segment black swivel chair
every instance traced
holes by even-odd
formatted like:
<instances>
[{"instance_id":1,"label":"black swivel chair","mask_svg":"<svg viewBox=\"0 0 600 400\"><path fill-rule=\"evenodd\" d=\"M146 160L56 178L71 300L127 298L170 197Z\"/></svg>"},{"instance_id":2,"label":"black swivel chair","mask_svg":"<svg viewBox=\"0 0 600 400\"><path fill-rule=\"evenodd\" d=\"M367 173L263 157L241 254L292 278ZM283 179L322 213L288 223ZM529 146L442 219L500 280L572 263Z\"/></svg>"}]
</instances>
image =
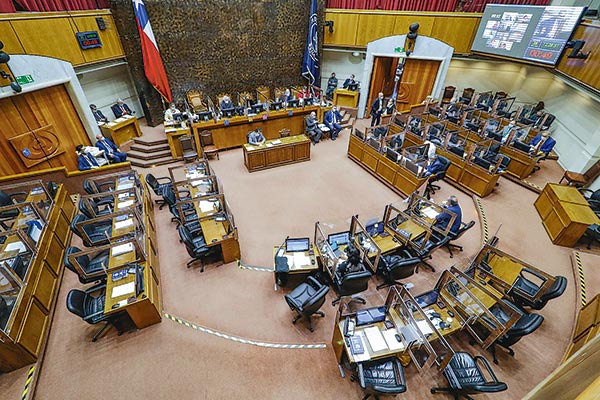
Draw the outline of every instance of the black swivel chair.
<instances>
[{"instance_id":1,"label":"black swivel chair","mask_svg":"<svg viewBox=\"0 0 600 400\"><path fill-rule=\"evenodd\" d=\"M414 274L416 267L421 261L418 257L412 256L407 250L403 250L400 255L389 255L381 257L378 264L376 273L384 279L383 283L377 286L377 290L397 284L402 284L396 281L407 278Z\"/></svg>"},{"instance_id":2,"label":"black swivel chair","mask_svg":"<svg viewBox=\"0 0 600 400\"><path fill-rule=\"evenodd\" d=\"M83 188L86 193L91 194L101 193L109 191L114 189L114 182L110 181L98 183L90 179L85 179L83 182Z\"/></svg>"},{"instance_id":3,"label":"black swivel chair","mask_svg":"<svg viewBox=\"0 0 600 400\"><path fill-rule=\"evenodd\" d=\"M145 177L146 182L152 189L156 196L164 196L164 190L168 187L173 188L172 180L168 177L161 177L157 178L152 174L148 173ZM159 205L159 211L163 208L166 203L164 199L158 199L154 202ZM163 183L160 182L163 181Z\"/></svg>"},{"instance_id":4,"label":"black swivel chair","mask_svg":"<svg viewBox=\"0 0 600 400\"><path fill-rule=\"evenodd\" d=\"M0 191L0 207L12 205L20 201L16 201L15 197L18 195L24 196L21 202L25 200L27 193L18 193L10 194ZM0 211L0 224L2 224L4 228L8 230L10 228L5 225L1 222L16 218L20 212L18 209L15 208L10 210Z\"/></svg>"},{"instance_id":5,"label":"black swivel chair","mask_svg":"<svg viewBox=\"0 0 600 400\"><path fill-rule=\"evenodd\" d=\"M414 256L419 258L421 264L428 268L433 272L435 272L435 267L428 263L427 260L432 258L431 253L436 249L440 247L444 246L451 240L449 236L440 237L435 235L431 235L431 236L425 245L422 249L416 250L411 248L410 251ZM417 274L419 269L419 263L415 271Z\"/></svg>"},{"instance_id":6,"label":"black swivel chair","mask_svg":"<svg viewBox=\"0 0 600 400\"><path fill-rule=\"evenodd\" d=\"M529 280L521 273L517 278L512 288L508 293L515 303L519 308L528 307L539 311L546 305L549 300L556 298L562 295L566 289L567 285L567 278L560 276L556 276L554 282L545 294L543 294L538 301L533 302L517 293L513 289L519 289L533 296L539 291L540 287ZM536 275L535 271L527 270L527 272Z\"/></svg>"},{"instance_id":7,"label":"black swivel chair","mask_svg":"<svg viewBox=\"0 0 600 400\"><path fill-rule=\"evenodd\" d=\"M106 284L101 284L84 291L73 289L68 293L66 300L66 304L69 311L80 317L86 322L90 324L97 324L103 322L106 324L93 336L92 341L95 343L102 333L113 324L114 320L125 312L122 312L108 316L104 314L104 308L106 293ZM118 329L118 333L120 336L123 332ZM94 292L99 292L97 296L93 296Z\"/></svg>"},{"instance_id":8,"label":"black swivel chair","mask_svg":"<svg viewBox=\"0 0 600 400\"><path fill-rule=\"evenodd\" d=\"M379 395L386 396L395 396L406 391L406 384L401 363L399 359L395 357L390 357L382 359L360 363L357 366L357 374L352 377L352 381L358 381L361 387L365 391L365 395L362 400L366 400L371 396L378 400Z\"/></svg>"},{"instance_id":9,"label":"black swivel chair","mask_svg":"<svg viewBox=\"0 0 600 400\"><path fill-rule=\"evenodd\" d=\"M333 278L333 284L338 296L335 300L332 301L332 305L336 304L345 296L351 296L362 292L368 290L368 283L372 275L363 264L360 264L362 270L355 272L342 273L339 269L335 271ZM351 301L366 304L366 300L358 296L354 296Z\"/></svg>"},{"instance_id":10,"label":"black swivel chair","mask_svg":"<svg viewBox=\"0 0 600 400\"><path fill-rule=\"evenodd\" d=\"M11 308L9 308L7 304L5 299L1 296L0 297L0 327L4 328L6 325L11 313Z\"/></svg>"},{"instance_id":11,"label":"black swivel chair","mask_svg":"<svg viewBox=\"0 0 600 400\"><path fill-rule=\"evenodd\" d=\"M442 169L435 174L429 177L424 194L424 197L429 198L431 197L429 196L435 194L435 190L439 190L441 189L439 185L436 185L433 183L442 180L445 176L449 167L450 167L451 163L449 159L445 157L438 155L438 159L443 165Z\"/></svg>"},{"instance_id":12,"label":"black swivel chair","mask_svg":"<svg viewBox=\"0 0 600 400\"><path fill-rule=\"evenodd\" d=\"M185 245L186 249L192 260L187 263L188 268L196 261L200 261L200 265L201 267L200 272L204 272L204 259L216 251L217 246L209 247L206 244L204 236L201 233L194 237L191 232L183 225L178 227L178 231L180 236L181 241Z\"/></svg>"},{"instance_id":13,"label":"black swivel chair","mask_svg":"<svg viewBox=\"0 0 600 400\"><path fill-rule=\"evenodd\" d=\"M82 252L79 248L71 246L66 249L63 261L65 266L74 273L78 275L79 280L82 284L86 284L99 281L105 281L106 279L104 272L109 266L109 250L108 249L101 252L91 260L88 255L83 255L76 258L82 268L85 275L80 275L78 271L69 259L70 255Z\"/></svg>"},{"instance_id":14,"label":"black swivel chair","mask_svg":"<svg viewBox=\"0 0 600 400\"><path fill-rule=\"evenodd\" d=\"M432 394L439 393L448 393L454 395L455 400L461 397L472 400L469 395L473 394L488 393L495 393L507 390L508 386L504 383L499 381L495 375L486 359L481 356L474 357L465 352L458 352L453 355L451 360L444 370L443 373L449 383L449 387L435 387L430 390ZM491 379L488 381L482 371L480 365L484 367Z\"/></svg>"},{"instance_id":15,"label":"black swivel chair","mask_svg":"<svg viewBox=\"0 0 600 400\"><path fill-rule=\"evenodd\" d=\"M89 247L94 247L93 246L109 244L112 231L112 222L111 220L99 222L100 223L90 224L86 225L85 229L87 236L82 233L78 225L88 220L86 216L82 214L76 214L70 224L71 231L81 238L83 241L84 246ZM86 238L89 237L89 240Z\"/></svg>"},{"instance_id":16,"label":"black swivel chair","mask_svg":"<svg viewBox=\"0 0 600 400\"><path fill-rule=\"evenodd\" d=\"M587 189L579 189L579 190L584 197L588 203L590 207L596 214L600 214L600 189L594 191Z\"/></svg>"},{"instance_id":17,"label":"black swivel chair","mask_svg":"<svg viewBox=\"0 0 600 400\"><path fill-rule=\"evenodd\" d=\"M91 219L103 215L110 214L112 211L113 202L106 199L101 199L100 201L96 201L92 199L88 199L86 202L82 197L78 203L78 207L79 211L87 217ZM99 208L104 205L106 207Z\"/></svg>"},{"instance_id":18,"label":"black swivel chair","mask_svg":"<svg viewBox=\"0 0 600 400\"><path fill-rule=\"evenodd\" d=\"M457 249L462 252L464 247L451 243L452 242L459 239L466 231L470 229L476 224L473 220L466 224L461 222L461 226L456 234L452 232L448 232L448 237L451 239L444 245L448 250L451 258L453 258L453 254L452 250L453 248Z\"/></svg>"},{"instance_id":19,"label":"black swivel chair","mask_svg":"<svg viewBox=\"0 0 600 400\"><path fill-rule=\"evenodd\" d=\"M315 314L324 318L325 314L319 310L324 303L329 289L329 287L321 283L310 275L306 280L298 286L290 293L284 296L286 301L291 310L298 313L292 321L293 325L301 318L307 319L309 322L309 329L312 333L314 330L311 316Z\"/></svg>"}]
</instances>

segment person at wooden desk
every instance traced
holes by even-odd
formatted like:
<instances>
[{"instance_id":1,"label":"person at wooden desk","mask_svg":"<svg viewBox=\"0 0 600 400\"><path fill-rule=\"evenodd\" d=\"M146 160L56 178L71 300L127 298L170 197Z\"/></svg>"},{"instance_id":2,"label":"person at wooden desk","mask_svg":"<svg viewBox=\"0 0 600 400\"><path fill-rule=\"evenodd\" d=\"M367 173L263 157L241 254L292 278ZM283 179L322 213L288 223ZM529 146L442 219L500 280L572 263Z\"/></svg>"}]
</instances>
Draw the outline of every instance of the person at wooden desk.
<instances>
[{"instance_id":1,"label":"person at wooden desk","mask_svg":"<svg viewBox=\"0 0 600 400\"><path fill-rule=\"evenodd\" d=\"M95 104L90 104L90 108L95 118L95 119L98 123L100 125L108 122L108 118L105 117L103 113L99 110L97 108Z\"/></svg>"},{"instance_id":2,"label":"person at wooden desk","mask_svg":"<svg viewBox=\"0 0 600 400\"><path fill-rule=\"evenodd\" d=\"M267 141L263 134L261 129L257 128L256 130L252 131L248 134L248 140L249 144L255 145L258 146L263 144Z\"/></svg>"},{"instance_id":3,"label":"person at wooden desk","mask_svg":"<svg viewBox=\"0 0 600 400\"><path fill-rule=\"evenodd\" d=\"M96 147L104 151L110 163L116 163L125 162L127 157L127 153L121 152L117 146L110 140L106 138L100 133L96 135L97 142L96 143Z\"/></svg>"},{"instance_id":4,"label":"person at wooden desk","mask_svg":"<svg viewBox=\"0 0 600 400\"><path fill-rule=\"evenodd\" d=\"M345 254L346 252L347 259L339 264L336 269L336 275L343 276L350 273L363 271L365 269L364 265L360 261L360 253L358 249L353 245L349 244L344 250Z\"/></svg>"},{"instance_id":5,"label":"person at wooden desk","mask_svg":"<svg viewBox=\"0 0 600 400\"><path fill-rule=\"evenodd\" d=\"M174 122L175 118L175 117L178 113L181 117L181 111L177 109L175 103L171 103L169 108L165 111L164 116L164 122L166 123L170 123Z\"/></svg>"},{"instance_id":6,"label":"person at wooden desk","mask_svg":"<svg viewBox=\"0 0 600 400\"><path fill-rule=\"evenodd\" d=\"M459 204L456 196L452 195L442 204L444 209L448 210L457 215L450 230L450 233L457 234L461 226L462 214L461 208ZM451 219L451 215L447 213L443 212L435 217L436 221L435 225L442 230L446 228Z\"/></svg>"},{"instance_id":7,"label":"person at wooden desk","mask_svg":"<svg viewBox=\"0 0 600 400\"><path fill-rule=\"evenodd\" d=\"M433 154L429 156L429 160L424 172L423 176L426 177L436 174L442 170L444 166L436 154Z\"/></svg>"},{"instance_id":8,"label":"person at wooden desk","mask_svg":"<svg viewBox=\"0 0 600 400\"><path fill-rule=\"evenodd\" d=\"M546 157L552 150L556 143L556 142L550 135L550 133L547 129L534 137L529 143L530 147L530 152L532 155Z\"/></svg>"},{"instance_id":9,"label":"person at wooden desk","mask_svg":"<svg viewBox=\"0 0 600 400\"><path fill-rule=\"evenodd\" d=\"M348 88L351 85L356 85L355 76L354 74L351 74L350 77L345 80L343 84L343 87L344 89L353 90Z\"/></svg>"},{"instance_id":10,"label":"person at wooden desk","mask_svg":"<svg viewBox=\"0 0 600 400\"><path fill-rule=\"evenodd\" d=\"M306 125L305 129L308 134L314 145L320 141L322 133L318 126L319 122L316 116L316 112L312 111L306 118L305 121Z\"/></svg>"},{"instance_id":11,"label":"person at wooden desk","mask_svg":"<svg viewBox=\"0 0 600 400\"><path fill-rule=\"evenodd\" d=\"M133 111L129 108L127 104L123 102L123 100L119 98L116 103L111 108L115 116L115 118L119 118L125 115L133 115Z\"/></svg>"}]
</instances>

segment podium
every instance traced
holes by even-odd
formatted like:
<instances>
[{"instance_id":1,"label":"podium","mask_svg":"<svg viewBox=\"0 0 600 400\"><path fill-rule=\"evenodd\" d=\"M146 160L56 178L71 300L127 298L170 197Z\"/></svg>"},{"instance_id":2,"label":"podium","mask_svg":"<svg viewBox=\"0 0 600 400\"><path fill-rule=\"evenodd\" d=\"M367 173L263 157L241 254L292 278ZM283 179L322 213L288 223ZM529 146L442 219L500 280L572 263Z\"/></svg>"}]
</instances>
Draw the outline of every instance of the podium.
<instances>
[{"instance_id":1,"label":"podium","mask_svg":"<svg viewBox=\"0 0 600 400\"><path fill-rule=\"evenodd\" d=\"M338 106L357 108L358 103L359 91L354 91L343 89L336 89L334 92L333 102Z\"/></svg>"},{"instance_id":2,"label":"podium","mask_svg":"<svg viewBox=\"0 0 600 400\"><path fill-rule=\"evenodd\" d=\"M109 137L117 146L120 146L127 141L135 137L141 137L141 132L137 118L133 116L121 117L100 126L102 132L105 137Z\"/></svg>"}]
</instances>

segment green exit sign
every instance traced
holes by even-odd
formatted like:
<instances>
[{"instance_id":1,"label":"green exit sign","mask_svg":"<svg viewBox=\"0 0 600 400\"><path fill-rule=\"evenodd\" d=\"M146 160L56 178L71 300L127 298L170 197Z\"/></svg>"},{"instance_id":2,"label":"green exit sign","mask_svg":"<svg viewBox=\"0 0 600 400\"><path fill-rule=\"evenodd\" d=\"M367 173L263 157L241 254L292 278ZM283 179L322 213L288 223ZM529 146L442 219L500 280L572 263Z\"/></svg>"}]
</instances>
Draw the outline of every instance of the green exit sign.
<instances>
[{"instance_id":1,"label":"green exit sign","mask_svg":"<svg viewBox=\"0 0 600 400\"><path fill-rule=\"evenodd\" d=\"M32 83L34 82L32 75L28 74L30 75L17 76L16 79L17 82L22 85Z\"/></svg>"},{"instance_id":2,"label":"green exit sign","mask_svg":"<svg viewBox=\"0 0 600 400\"><path fill-rule=\"evenodd\" d=\"M396 47L395 49L394 47L394 52L399 53L403 53L404 51L404 47Z\"/></svg>"}]
</instances>

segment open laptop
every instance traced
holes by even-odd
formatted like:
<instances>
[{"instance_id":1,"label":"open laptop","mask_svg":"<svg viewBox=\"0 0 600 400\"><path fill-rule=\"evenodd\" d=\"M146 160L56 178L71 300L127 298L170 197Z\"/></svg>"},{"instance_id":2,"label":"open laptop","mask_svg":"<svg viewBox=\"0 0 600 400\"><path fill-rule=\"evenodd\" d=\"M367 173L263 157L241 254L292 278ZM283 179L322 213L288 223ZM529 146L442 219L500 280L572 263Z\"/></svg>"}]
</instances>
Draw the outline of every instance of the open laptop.
<instances>
[{"instance_id":1,"label":"open laptop","mask_svg":"<svg viewBox=\"0 0 600 400\"><path fill-rule=\"evenodd\" d=\"M286 252L290 253L291 252L304 252L309 251L309 247L310 239L308 238L291 238L286 240Z\"/></svg>"}]
</instances>

